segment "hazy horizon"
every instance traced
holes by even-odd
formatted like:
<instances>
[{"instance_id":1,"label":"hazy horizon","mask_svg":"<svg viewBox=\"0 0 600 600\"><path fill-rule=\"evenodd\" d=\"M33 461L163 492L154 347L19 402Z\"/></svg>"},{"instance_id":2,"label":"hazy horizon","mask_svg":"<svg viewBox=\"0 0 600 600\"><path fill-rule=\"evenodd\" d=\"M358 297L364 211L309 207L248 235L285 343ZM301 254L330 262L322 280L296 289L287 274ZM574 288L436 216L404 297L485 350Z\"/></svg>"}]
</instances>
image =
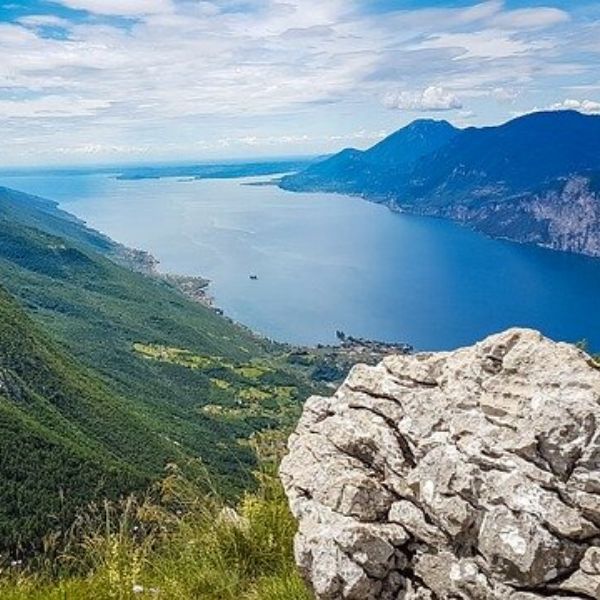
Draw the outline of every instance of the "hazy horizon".
<instances>
[{"instance_id":1,"label":"hazy horizon","mask_svg":"<svg viewBox=\"0 0 600 600\"><path fill-rule=\"evenodd\" d=\"M366 148L416 118L444 118L458 126L493 125L536 110L573 108L588 114L600 113L600 81L596 68L600 27L600 3L594 0L417 0L221 0L0 0L0 117L5 142L0 153L1 167L189 162L329 154L347 146Z\"/></svg>"},{"instance_id":2,"label":"hazy horizon","mask_svg":"<svg viewBox=\"0 0 600 600\"><path fill-rule=\"evenodd\" d=\"M235 156L227 155L199 158L188 157L157 159L128 159L94 163L82 163L38 164L6 166L0 164L0 173L5 176L30 172L77 172L88 173L95 170L102 171L134 169L139 168L190 166L233 165L276 163L283 163L293 161L304 161L308 162L325 159L349 147L350 146L341 146L325 153L299 154L257 155ZM499 126L519 117L542 112L559 112L560 111L533 111L522 115L518 115L497 124L485 124L462 127L452 122L452 119L428 119L438 121L449 121L455 128L464 129L471 127L481 128ZM561 108L560 112L576 112L580 114L597 114L574 109ZM370 147L398 130L393 130L362 149ZM422 119L414 119L402 127L405 127L416 121Z\"/></svg>"}]
</instances>

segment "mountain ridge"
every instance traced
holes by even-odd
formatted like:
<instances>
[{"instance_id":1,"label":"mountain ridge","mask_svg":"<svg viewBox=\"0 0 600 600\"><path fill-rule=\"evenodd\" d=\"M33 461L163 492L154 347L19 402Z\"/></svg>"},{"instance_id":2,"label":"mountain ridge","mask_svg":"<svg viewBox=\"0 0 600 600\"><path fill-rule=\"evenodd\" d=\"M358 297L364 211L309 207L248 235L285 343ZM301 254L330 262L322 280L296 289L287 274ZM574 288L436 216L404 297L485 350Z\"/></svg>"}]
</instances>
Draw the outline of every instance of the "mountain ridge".
<instances>
[{"instance_id":1,"label":"mountain ridge","mask_svg":"<svg viewBox=\"0 0 600 600\"><path fill-rule=\"evenodd\" d=\"M347 192L361 194L371 194L384 193L390 177L406 177L419 159L440 148L459 131L446 121L422 120L415 121L406 127L392 134L369 149L362 151L352 148L347 148L323 161L310 166L305 170L295 175L283 177L280 184L285 189L293 191L316 191ZM390 174L382 174L382 166L389 170Z\"/></svg>"},{"instance_id":2,"label":"mountain ridge","mask_svg":"<svg viewBox=\"0 0 600 600\"><path fill-rule=\"evenodd\" d=\"M280 186L288 191L329 192L356 195L385 204L397 211L450 218L495 237L593 256L600 256L600 201L597 182L600 171L600 116L582 114L576 111L545 111L522 116L500 125L480 128L455 129L445 121L431 121L434 131L442 133L422 143L409 162L401 152L413 144L412 131L428 121L416 121L394 133L371 148L352 157L354 164L349 168L347 151L281 180ZM367 161L363 158L382 148L396 149L396 155L388 153L384 160ZM578 205L586 207L581 219L577 219L575 209Z\"/></svg>"}]
</instances>

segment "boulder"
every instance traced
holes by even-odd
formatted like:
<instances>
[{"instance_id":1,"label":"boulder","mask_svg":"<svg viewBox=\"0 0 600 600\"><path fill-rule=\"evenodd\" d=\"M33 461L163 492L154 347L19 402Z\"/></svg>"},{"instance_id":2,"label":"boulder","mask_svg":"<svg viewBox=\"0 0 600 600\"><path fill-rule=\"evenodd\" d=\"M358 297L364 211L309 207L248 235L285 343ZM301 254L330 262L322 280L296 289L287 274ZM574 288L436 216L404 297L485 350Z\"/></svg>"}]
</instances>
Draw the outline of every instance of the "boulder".
<instances>
[{"instance_id":1,"label":"boulder","mask_svg":"<svg viewBox=\"0 0 600 600\"><path fill-rule=\"evenodd\" d=\"M386 357L377 367L356 366L334 396L309 398L281 466L281 478L299 527L295 542L296 563L320 600L402 600L459 598L483 600L600 599L600 369L586 353L571 345L550 341L536 331L513 329L470 347L451 352Z\"/></svg>"}]
</instances>

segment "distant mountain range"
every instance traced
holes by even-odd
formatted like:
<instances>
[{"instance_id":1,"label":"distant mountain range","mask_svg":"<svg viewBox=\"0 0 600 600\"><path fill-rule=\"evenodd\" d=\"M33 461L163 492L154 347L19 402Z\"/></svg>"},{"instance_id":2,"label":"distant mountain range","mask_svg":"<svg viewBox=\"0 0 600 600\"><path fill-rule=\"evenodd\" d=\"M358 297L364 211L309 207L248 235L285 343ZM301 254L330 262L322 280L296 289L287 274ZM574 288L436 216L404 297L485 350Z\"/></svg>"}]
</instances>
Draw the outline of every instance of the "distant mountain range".
<instances>
[{"instance_id":1,"label":"distant mountain range","mask_svg":"<svg viewBox=\"0 0 600 600\"><path fill-rule=\"evenodd\" d=\"M496 127L458 129L445 121L419 120L398 131L366 151L347 149L296 174L284 177L280 184L282 188L293 191L319 191L358 195L370 200L386 204L395 210L424 215L447 217L476 228L491 236L600 257L600 116L584 115L574 111L535 112Z\"/></svg>"}]
</instances>

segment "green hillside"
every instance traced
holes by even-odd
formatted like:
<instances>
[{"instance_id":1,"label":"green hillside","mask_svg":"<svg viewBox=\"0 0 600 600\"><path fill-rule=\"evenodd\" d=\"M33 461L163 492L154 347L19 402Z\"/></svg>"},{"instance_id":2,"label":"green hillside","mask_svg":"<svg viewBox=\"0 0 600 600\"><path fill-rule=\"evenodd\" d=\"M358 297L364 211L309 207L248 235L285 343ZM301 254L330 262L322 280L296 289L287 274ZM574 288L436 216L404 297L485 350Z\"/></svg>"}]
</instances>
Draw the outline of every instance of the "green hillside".
<instances>
[{"instance_id":1,"label":"green hillside","mask_svg":"<svg viewBox=\"0 0 600 600\"><path fill-rule=\"evenodd\" d=\"M256 431L285 426L297 416L300 403L311 391L307 379L284 360L281 348L259 338L205 307L189 300L163 280L126 269L102 255L111 255L118 246L46 202L0 189L0 276L2 284L24 309L2 292L0 355L3 433L0 437L1 475L6 482L0 493L0 539L4 545L33 541L74 507L90 500L136 489L161 476L166 463L200 457L221 489L231 495L247 486L255 457L247 442Z\"/></svg>"},{"instance_id":2,"label":"green hillside","mask_svg":"<svg viewBox=\"0 0 600 600\"><path fill-rule=\"evenodd\" d=\"M97 495L112 497L128 488L138 489L147 483L158 461L175 455L165 442L149 435L147 423L127 403L110 392L102 381L87 369L82 367L50 341L0 287L0 444L2 484L0 488L0 539L6 546L17 546L41 535L68 517L78 505Z\"/></svg>"},{"instance_id":3,"label":"green hillside","mask_svg":"<svg viewBox=\"0 0 600 600\"><path fill-rule=\"evenodd\" d=\"M35 228L74 241L78 241L90 248L102 253L112 253L120 245L98 232L86 227L83 222L72 215L59 209L56 202L6 188L0 187L0 218L10 223L17 223Z\"/></svg>"}]
</instances>

